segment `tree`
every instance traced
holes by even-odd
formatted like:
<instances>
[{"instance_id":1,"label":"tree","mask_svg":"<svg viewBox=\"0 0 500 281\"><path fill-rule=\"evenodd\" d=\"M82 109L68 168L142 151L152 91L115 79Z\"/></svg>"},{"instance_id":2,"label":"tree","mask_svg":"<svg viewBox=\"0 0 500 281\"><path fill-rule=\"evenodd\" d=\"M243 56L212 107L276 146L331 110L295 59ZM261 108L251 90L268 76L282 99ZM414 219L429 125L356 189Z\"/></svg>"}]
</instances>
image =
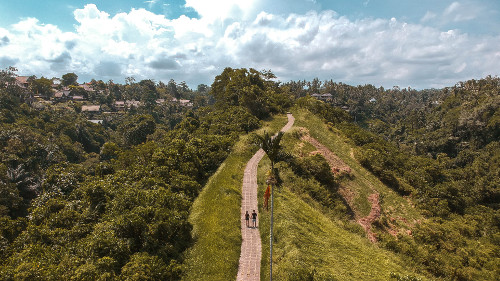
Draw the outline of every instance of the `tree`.
<instances>
[{"instance_id":1,"label":"tree","mask_svg":"<svg viewBox=\"0 0 500 281\"><path fill-rule=\"evenodd\" d=\"M155 82L153 80L147 79L149 80L141 80L139 83L139 85L143 87L143 91L147 92L151 92L156 94L156 91L157 93Z\"/></svg>"},{"instance_id":2,"label":"tree","mask_svg":"<svg viewBox=\"0 0 500 281\"><path fill-rule=\"evenodd\" d=\"M123 132L123 136L126 144L131 145L136 145L142 143L146 140L148 135L154 133L156 124L155 125L154 118L150 115L138 115L127 121L118 128Z\"/></svg>"},{"instance_id":3,"label":"tree","mask_svg":"<svg viewBox=\"0 0 500 281\"><path fill-rule=\"evenodd\" d=\"M228 67L219 75L215 79L211 87L210 94L216 99L216 104L220 106L235 105L239 105L244 107L254 115L260 118L264 118L268 116L270 112L270 107L273 106L273 99L272 90L269 85L265 83L261 73L251 68L248 70L244 68L240 69L233 69Z\"/></svg>"},{"instance_id":4,"label":"tree","mask_svg":"<svg viewBox=\"0 0 500 281\"><path fill-rule=\"evenodd\" d=\"M284 133L280 131L277 135L273 137L269 134L265 132L263 137L258 136L260 141L259 145L264 151L270 160L271 162L271 171L274 176L274 165L279 159L282 153L281 148L280 141Z\"/></svg>"},{"instance_id":5,"label":"tree","mask_svg":"<svg viewBox=\"0 0 500 281\"><path fill-rule=\"evenodd\" d=\"M67 73L62 76L62 85L64 86L77 85L77 81L78 77L75 73Z\"/></svg>"},{"instance_id":6,"label":"tree","mask_svg":"<svg viewBox=\"0 0 500 281\"><path fill-rule=\"evenodd\" d=\"M0 88L4 88L8 85L12 85L15 80L17 69L14 67L9 67L4 70L0 70Z\"/></svg>"},{"instance_id":7,"label":"tree","mask_svg":"<svg viewBox=\"0 0 500 281\"><path fill-rule=\"evenodd\" d=\"M71 96L83 96L84 98L88 98L88 93L84 88L80 86L70 85L69 87Z\"/></svg>"},{"instance_id":8,"label":"tree","mask_svg":"<svg viewBox=\"0 0 500 281\"><path fill-rule=\"evenodd\" d=\"M168 93L173 96L177 99L180 99L181 97L179 92L177 86L176 82L172 79L170 79L167 85Z\"/></svg>"},{"instance_id":9,"label":"tree","mask_svg":"<svg viewBox=\"0 0 500 281\"><path fill-rule=\"evenodd\" d=\"M210 88L207 85L203 84L199 84L197 87L197 91L199 94L203 94L204 95L208 93Z\"/></svg>"},{"instance_id":10,"label":"tree","mask_svg":"<svg viewBox=\"0 0 500 281\"><path fill-rule=\"evenodd\" d=\"M273 241L273 200L274 186L277 182L276 179L276 175L274 169L274 165L278 159L281 154L281 148L280 141L284 133L281 130L275 137L271 137L266 131L263 137L259 137L260 142L260 146L264 151L270 160L271 162L271 171L270 175L267 180L267 183L272 185L271 192L271 208L270 231L270 281L272 281L272 263Z\"/></svg>"},{"instance_id":11,"label":"tree","mask_svg":"<svg viewBox=\"0 0 500 281\"><path fill-rule=\"evenodd\" d=\"M42 76L41 78L32 80L30 86L31 90L34 94L42 96L49 99L52 93L52 81Z\"/></svg>"}]
</instances>

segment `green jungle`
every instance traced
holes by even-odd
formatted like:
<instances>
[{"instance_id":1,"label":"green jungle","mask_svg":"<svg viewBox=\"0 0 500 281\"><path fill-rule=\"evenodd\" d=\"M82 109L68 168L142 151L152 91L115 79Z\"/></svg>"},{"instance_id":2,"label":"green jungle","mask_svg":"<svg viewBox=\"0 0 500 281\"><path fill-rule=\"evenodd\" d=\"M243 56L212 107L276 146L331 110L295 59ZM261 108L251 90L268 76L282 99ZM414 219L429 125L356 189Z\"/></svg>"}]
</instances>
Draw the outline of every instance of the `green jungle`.
<instances>
[{"instance_id":1,"label":"green jungle","mask_svg":"<svg viewBox=\"0 0 500 281\"><path fill-rule=\"evenodd\" d=\"M96 80L78 85L76 73L65 74L61 79L30 76L21 84L15 67L0 71L0 280L236 280L242 240L240 226L241 184L246 163L259 148L258 136L279 131L287 121L287 111L295 116L295 124L281 139L281 154L275 165L279 180L275 191L273 269L275 280L500 280L500 78L489 76L479 80L463 81L442 89L378 88L371 85L352 86L339 82L318 80L279 82L270 70L225 68L210 85L199 85L196 90L172 80L167 83L127 78L125 84ZM263 206L266 177L272 163L264 156L258 168L259 226L262 242L261 279L269 281L269 213Z\"/></svg>"}]
</instances>

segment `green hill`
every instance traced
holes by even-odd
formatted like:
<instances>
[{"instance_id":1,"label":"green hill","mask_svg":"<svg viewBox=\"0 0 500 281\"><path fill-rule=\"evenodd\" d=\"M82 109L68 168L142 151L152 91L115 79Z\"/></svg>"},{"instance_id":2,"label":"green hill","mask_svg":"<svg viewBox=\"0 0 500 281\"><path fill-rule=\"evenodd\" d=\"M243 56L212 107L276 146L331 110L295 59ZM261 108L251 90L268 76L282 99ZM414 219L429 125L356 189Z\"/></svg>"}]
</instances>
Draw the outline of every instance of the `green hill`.
<instances>
[{"instance_id":1,"label":"green hill","mask_svg":"<svg viewBox=\"0 0 500 281\"><path fill-rule=\"evenodd\" d=\"M320 184L295 175L290 167L280 163L280 171L283 183L276 194L274 272L277 280L389 280L392 272L394 276L419 276L414 268L408 266L401 257L370 242L360 226L349 220L347 209L338 197L334 201L336 205L325 206L300 189L302 184ZM242 173L246 163L256 149L249 149L249 138L244 136L218 171L209 181L193 205L190 221L193 225L193 236L196 242L187 255L186 263L188 268L184 280L232 280L236 276L241 242L239 218ZM298 110L293 112L297 119L296 126L311 127L311 135L319 131L318 139L324 138L327 144L334 146L339 143L338 151L348 150L345 154L340 154L354 168L354 179L343 181L351 188L355 188L359 195L357 207L361 210L368 204L366 200L367 188L374 186L386 199L383 204L397 205L397 211L404 210L412 220L420 215L408 205L407 201L383 185L379 180L364 169L353 159L349 159L350 151L348 144L332 131L328 131L321 120L305 110ZM269 278L269 269L268 265L269 245L268 214L260 207L261 219L260 219L263 253L261 279ZM260 194L261 199L265 188L263 182L270 164L265 157L259 168ZM293 132L285 135L284 141L286 150L292 150L297 141ZM271 122L266 130L276 131L285 121L281 116Z\"/></svg>"},{"instance_id":2,"label":"green hill","mask_svg":"<svg viewBox=\"0 0 500 281\"><path fill-rule=\"evenodd\" d=\"M187 269L182 280L232 280L236 278L240 254L241 240L240 220L241 197L241 191L243 172L247 162L257 150L257 146L252 144L248 134L240 138L230 155L208 182L192 206L189 222L193 224L193 237L195 244L188 252L185 262ZM286 122L286 116L280 116L265 124L257 133L265 130L274 132L279 130Z\"/></svg>"},{"instance_id":3,"label":"green hill","mask_svg":"<svg viewBox=\"0 0 500 281\"><path fill-rule=\"evenodd\" d=\"M282 183L275 194L275 236L273 269L276 280L390 280L391 272L395 276L412 276L424 278L415 273L419 269L408 265L400 256L383 249L368 240L362 228L349 218L344 204L335 193L337 188L330 188L313 179L296 174L289 165L283 164L279 166ZM406 200L384 185L351 157L352 148L339 133L331 130L317 117L305 110L298 109L293 111L296 121L291 133L286 135L283 141L284 149L295 154L308 155L315 148L302 144L297 135L297 127L303 127L309 129L311 135L328 147L351 167L351 176L338 181L340 186L352 190L355 195L353 207L354 212L364 216L370 212L370 203L366 199L373 189L379 192L382 198L382 209L396 212L410 220L419 219L420 215ZM261 226L261 235L263 242L263 256L261 280L269 280L269 223L268 216L262 215ZM265 174L270 165L268 161L262 161L259 173L262 199L265 188ZM331 193L332 202L326 202L322 199ZM319 191L323 187L323 194Z\"/></svg>"}]
</instances>

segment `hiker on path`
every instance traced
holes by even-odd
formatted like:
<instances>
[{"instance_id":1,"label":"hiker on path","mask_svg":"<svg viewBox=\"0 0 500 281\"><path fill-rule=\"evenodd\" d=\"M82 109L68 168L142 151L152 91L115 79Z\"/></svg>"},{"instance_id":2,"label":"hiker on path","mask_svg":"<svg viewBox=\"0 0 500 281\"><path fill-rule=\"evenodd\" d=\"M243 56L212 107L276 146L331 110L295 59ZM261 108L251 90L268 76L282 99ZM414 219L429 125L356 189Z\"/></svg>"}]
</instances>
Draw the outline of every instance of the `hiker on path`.
<instances>
[{"instance_id":1,"label":"hiker on path","mask_svg":"<svg viewBox=\"0 0 500 281\"><path fill-rule=\"evenodd\" d=\"M245 218L246 222L246 226L249 227L249 219L250 215L249 215L248 211L246 211Z\"/></svg>"},{"instance_id":2,"label":"hiker on path","mask_svg":"<svg viewBox=\"0 0 500 281\"><path fill-rule=\"evenodd\" d=\"M256 214L255 210L253 210L252 215L252 219L253 227L255 228L257 224L256 225L257 213Z\"/></svg>"}]
</instances>

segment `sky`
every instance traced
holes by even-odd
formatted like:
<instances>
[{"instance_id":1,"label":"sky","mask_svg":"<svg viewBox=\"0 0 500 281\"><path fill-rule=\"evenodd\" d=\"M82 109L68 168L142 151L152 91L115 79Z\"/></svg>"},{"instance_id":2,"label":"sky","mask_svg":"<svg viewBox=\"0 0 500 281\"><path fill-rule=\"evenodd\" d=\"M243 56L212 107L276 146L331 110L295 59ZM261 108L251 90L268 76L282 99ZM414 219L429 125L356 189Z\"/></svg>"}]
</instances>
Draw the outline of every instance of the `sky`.
<instances>
[{"instance_id":1,"label":"sky","mask_svg":"<svg viewBox=\"0 0 500 281\"><path fill-rule=\"evenodd\" d=\"M460 81L500 75L500 1L496 0L277 0L270 1L260 0L122 0L118 1L104 0L0 0L0 69L16 66L19 75L36 75L50 78L73 72L79 76L79 82L86 82L92 79L123 83L126 77L133 77L138 81L145 79L167 82L172 79L178 82L184 81L193 88L200 84L210 85L225 67L270 70L283 82L316 78L356 85L370 84L385 87L440 88L454 85Z\"/></svg>"}]
</instances>

